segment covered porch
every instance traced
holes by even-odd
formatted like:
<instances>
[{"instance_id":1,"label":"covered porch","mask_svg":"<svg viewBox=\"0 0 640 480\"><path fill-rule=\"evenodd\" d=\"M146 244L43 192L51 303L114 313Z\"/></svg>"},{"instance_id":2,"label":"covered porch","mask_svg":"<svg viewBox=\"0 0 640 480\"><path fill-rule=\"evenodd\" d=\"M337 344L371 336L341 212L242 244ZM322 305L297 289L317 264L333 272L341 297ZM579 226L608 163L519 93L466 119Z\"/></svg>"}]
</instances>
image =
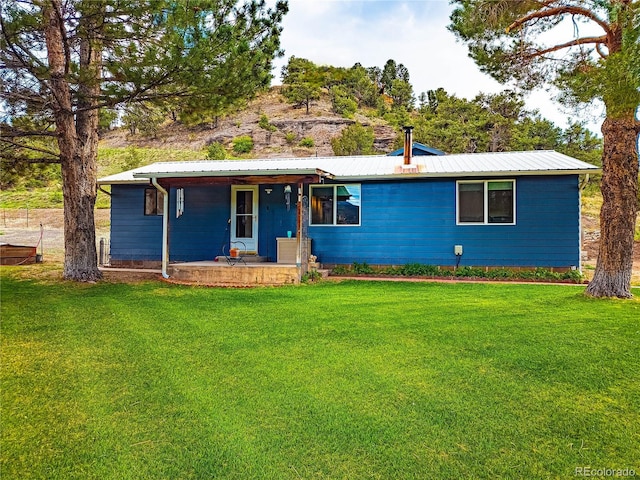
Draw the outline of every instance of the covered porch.
<instances>
[{"instance_id":1,"label":"covered porch","mask_svg":"<svg viewBox=\"0 0 640 480\"><path fill-rule=\"evenodd\" d=\"M266 165L263 171L244 172L240 170L231 170L241 162L226 162L229 169L199 171L185 169L183 163L178 170L139 172L135 176L147 178L160 195L158 203L162 202L162 276L166 279L197 284L231 286L277 285L298 284L308 269L309 256L312 252L307 232L308 218L308 199L305 195L305 185L322 182L331 175L315 168L298 168L274 171L274 166L281 167L277 162ZM217 226L225 215L227 226L222 248L213 256L199 254L193 255L185 254L186 249L194 249L204 236L193 229L193 219L198 218L199 226L215 218ZM231 255L241 255L242 261L232 261ZM209 207L203 208L203 202L208 202Z\"/></svg>"}]
</instances>

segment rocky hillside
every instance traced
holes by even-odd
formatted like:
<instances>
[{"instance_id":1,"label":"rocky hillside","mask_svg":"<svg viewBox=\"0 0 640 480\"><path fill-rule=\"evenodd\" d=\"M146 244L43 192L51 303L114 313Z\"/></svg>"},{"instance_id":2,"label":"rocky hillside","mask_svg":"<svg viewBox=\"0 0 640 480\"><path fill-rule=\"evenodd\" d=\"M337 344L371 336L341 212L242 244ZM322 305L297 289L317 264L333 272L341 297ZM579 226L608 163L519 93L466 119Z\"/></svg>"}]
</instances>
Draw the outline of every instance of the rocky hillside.
<instances>
[{"instance_id":1,"label":"rocky hillside","mask_svg":"<svg viewBox=\"0 0 640 480\"><path fill-rule=\"evenodd\" d=\"M343 118L332 112L329 99L325 97L313 103L308 115L305 108L297 108L287 103L280 93L280 87L272 87L269 91L262 94L250 103L246 109L219 120L216 125L203 124L196 127L188 127L176 122L167 122L159 129L155 138L146 138L139 135L131 135L124 127L108 132L101 141L102 146L114 148L126 147L132 145L139 147L156 148L166 147L198 150L204 158L204 149L215 141L229 147L234 138L245 135L252 136L254 143L254 148L250 155L255 158L334 156L330 140L339 135L343 129L356 121L374 128L375 140L375 148L383 154L393 150L397 133L381 119L374 120L357 113L354 119ZM272 126L271 131L260 127L259 121L264 114ZM313 139L313 147L300 146L302 139Z\"/></svg>"}]
</instances>

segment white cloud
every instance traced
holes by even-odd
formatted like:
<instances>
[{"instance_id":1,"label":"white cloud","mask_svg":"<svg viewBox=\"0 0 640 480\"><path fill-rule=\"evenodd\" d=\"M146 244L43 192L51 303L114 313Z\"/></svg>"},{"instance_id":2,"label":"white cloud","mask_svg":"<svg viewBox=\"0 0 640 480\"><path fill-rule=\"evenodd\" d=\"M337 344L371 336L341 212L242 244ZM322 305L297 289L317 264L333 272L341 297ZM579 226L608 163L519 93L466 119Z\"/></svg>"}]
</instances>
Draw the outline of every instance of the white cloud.
<instances>
[{"instance_id":1,"label":"white cloud","mask_svg":"<svg viewBox=\"0 0 640 480\"><path fill-rule=\"evenodd\" d=\"M442 87L450 93L470 99L479 93L496 93L506 88L481 71L467 55L466 45L457 42L453 34L447 30L452 6L445 0L289 0L289 13L283 21L282 45L286 55L276 63L274 84L280 83L280 70L291 56L306 58L317 64L349 67L358 62L366 67L375 66L382 68L389 58L403 64L409 69L411 83L417 96L421 92ZM527 108L538 109L542 115L563 128L568 122L570 116L552 101L548 92L537 92L528 97ZM599 127L592 124L594 131Z\"/></svg>"}]
</instances>

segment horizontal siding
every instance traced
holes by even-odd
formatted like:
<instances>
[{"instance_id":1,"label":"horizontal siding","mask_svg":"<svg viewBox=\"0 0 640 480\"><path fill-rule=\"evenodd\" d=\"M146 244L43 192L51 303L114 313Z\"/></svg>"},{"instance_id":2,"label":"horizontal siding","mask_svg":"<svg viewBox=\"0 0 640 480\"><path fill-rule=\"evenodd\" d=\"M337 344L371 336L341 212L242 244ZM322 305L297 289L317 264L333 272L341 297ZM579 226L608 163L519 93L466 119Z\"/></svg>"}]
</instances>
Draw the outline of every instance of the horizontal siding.
<instances>
[{"instance_id":1,"label":"horizontal siding","mask_svg":"<svg viewBox=\"0 0 640 480\"><path fill-rule=\"evenodd\" d=\"M453 179L371 182L362 184L361 226L309 226L309 235L312 239L312 251L323 263L339 263L366 262L372 264L402 264L414 262L437 265L454 265L456 259L453 253L454 244L462 244L465 251L460 265L483 266L529 266L566 267L579 264L579 197L577 175L517 178L516 225L455 225L455 183ZM221 254L222 245L229 245L228 221L230 217L230 186L200 186L185 188L185 210L180 218L175 218L175 189L170 192L169 232L171 261L192 261L212 259ZM111 257L117 260L161 260L162 217L143 215L144 186L113 185L111 219ZM286 237L288 229L295 233L296 223L295 193L289 212L285 207L283 185L261 185L259 191L259 236L258 253L272 261L276 261L276 237Z\"/></svg>"},{"instance_id":2,"label":"horizontal siding","mask_svg":"<svg viewBox=\"0 0 640 480\"><path fill-rule=\"evenodd\" d=\"M176 219L175 189L170 189L169 238L169 261L190 261L211 260L222 253L222 246L229 244L230 186L185 187L185 206L183 215ZM112 185L111 227L111 257L115 260L161 260L162 252L162 216L144 216L144 185ZM296 225L296 207L294 201L289 211L286 210L282 185L262 185L259 190L259 231L258 253L272 261L276 261L276 237L286 237L288 229L295 233ZM271 194L266 193L267 188L271 188Z\"/></svg>"},{"instance_id":3,"label":"horizontal siding","mask_svg":"<svg viewBox=\"0 0 640 480\"><path fill-rule=\"evenodd\" d=\"M361 227L335 226L310 227L310 235L313 239L313 251L324 263L351 263L355 261L384 264L401 264L413 262L442 264L446 259L453 233L455 209L453 202L456 183L415 181L399 183L395 182L386 182L362 184Z\"/></svg>"},{"instance_id":4,"label":"horizontal siding","mask_svg":"<svg viewBox=\"0 0 640 480\"><path fill-rule=\"evenodd\" d=\"M231 190L229 186L204 186L202 187L187 187L184 194L185 206L183 215L179 218L175 219L175 202L170 202L170 261L190 261L211 260L223 253L222 246L228 246L230 240L229 223L231 212ZM294 202L289 212L285 209L283 186L275 186L261 185L259 190L258 233L258 254L266 257L272 261L276 261L276 237L285 237L288 230L296 231L296 210ZM266 193L266 188L271 188L271 194ZM170 197L175 198L175 190Z\"/></svg>"},{"instance_id":5,"label":"horizontal siding","mask_svg":"<svg viewBox=\"0 0 640 480\"><path fill-rule=\"evenodd\" d=\"M144 216L144 194L145 186L137 185L112 185L111 194L111 226L110 255L113 260L161 260L162 226L162 216Z\"/></svg>"},{"instance_id":6,"label":"horizontal siding","mask_svg":"<svg viewBox=\"0 0 640 480\"><path fill-rule=\"evenodd\" d=\"M175 201L170 201L169 230L170 243L169 256L171 261L190 261L213 260L216 256L221 254L221 247L226 237L228 243L228 223L230 207L230 186L219 186L213 187L200 186L184 188L184 211L181 217L176 218ZM175 188L170 191L170 199L175 199Z\"/></svg>"},{"instance_id":7,"label":"horizontal siding","mask_svg":"<svg viewBox=\"0 0 640 480\"><path fill-rule=\"evenodd\" d=\"M340 263L365 262L375 264L402 264L414 262L437 265L454 265L456 260L453 250L455 244L463 245L464 253L460 264L476 266L529 266L566 267L579 264L579 199L577 175L561 176L521 177L517 179L516 193L517 225L455 225L455 180L433 180L410 182L383 182L362 184L362 227L310 227L310 235L313 239L313 251L324 263Z\"/></svg>"},{"instance_id":8,"label":"horizontal siding","mask_svg":"<svg viewBox=\"0 0 640 480\"><path fill-rule=\"evenodd\" d=\"M277 248L276 237L287 237L287 231L291 231L294 236L296 231L296 218L297 212L295 200L295 193L291 194L291 203L289 211L286 210L284 191L284 185L261 185L259 191L260 191L259 204L259 236L258 249L261 256L267 257L269 261L277 261ZM267 194L265 189L271 189L271 193ZM295 192L295 185L293 191Z\"/></svg>"}]
</instances>

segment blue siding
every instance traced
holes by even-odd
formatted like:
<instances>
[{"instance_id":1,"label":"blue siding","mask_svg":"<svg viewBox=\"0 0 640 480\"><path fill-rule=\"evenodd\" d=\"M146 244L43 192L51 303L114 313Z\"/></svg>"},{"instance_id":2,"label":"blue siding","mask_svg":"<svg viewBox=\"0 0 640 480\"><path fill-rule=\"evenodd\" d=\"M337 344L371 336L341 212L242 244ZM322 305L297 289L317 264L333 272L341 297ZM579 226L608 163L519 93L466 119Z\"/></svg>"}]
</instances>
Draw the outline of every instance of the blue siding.
<instances>
[{"instance_id":1,"label":"blue siding","mask_svg":"<svg viewBox=\"0 0 640 480\"><path fill-rule=\"evenodd\" d=\"M516 180L516 225L456 225L455 210L455 179L370 183L362 184L362 218L360 227L330 226L310 227L309 235L313 238L313 251L324 263L340 263L365 262L373 264L403 264L413 262L437 265L455 265L454 245L461 244L464 250L461 265L485 266L527 266L566 267L579 264L579 203L578 180L576 175L563 176L521 177Z\"/></svg>"},{"instance_id":2,"label":"blue siding","mask_svg":"<svg viewBox=\"0 0 640 480\"><path fill-rule=\"evenodd\" d=\"M173 187L170 192L169 239L169 257L171 261L190 261L213 260L217 255L221 255L221 249L223 242L228 244L228 221L230 213L230 186L224 186L209 187L204 186L184 188L184 211L181 217L176 218L176 191Z\"/></svg>"},{"instance_id":3,"label":"blue siding","mask_svg":"<svg viewBox=\"0 0 640 480\"><path fill-rule=\"evenodd\" d=\"M486 266L566 267L579 264L579 202L578 179L576 175L556 176L520 177L516 179L516 225L456 225L455 210L456 179L366 182L362 184L361 226L311 226L312 250L321 262L349 264L356 262L399 265L416 262L435 265L455 265L453 246L460 243L464 249L461 265ZM185 187L185 210L180 218L175 218L175 188L170 191L169 233L171 261L210 260L221 254L221 246L229 242L230 186ZM112 185L111 256L114 260L161 260L162 216L144 216L144 186ZM259 189L259 228L258 253L272 261L276 261L276 237L285 237L288 230L296 231L295 185L290 212L285 209L283 185L261 185Z\"/></svg>"},{"instance_id":4,"label":"blue siding","mask_svg":"<svg viewBox=\"0 0 640 480\"><path fill-rule=\"evenodd\" d=\"M258 246L259 254L266 257L271 261L276 261L277 253L277 246L276 237L287 237L287 231L291 231L295 237L296 225L296 186L292 185L291 201L290 210L286 210L283 185L261 185L259 191L260 191L259 204L259 239ZM267 194L265 189L272 189L271 194Z\"/></svg>"},{"instance_id":5,"label":"blue siding","mask_svg":"<svg viewBox=\"0 0 640 480\"><path fill-rule=\"evenodd\" d=\"M111 227L110 252L112 260L161 260L162 226L162 216L144 216L144 194L145 186L137 185L112 185L111 192Z\"/></svg>"},{"instance_id":6,"label":"blue siding","mask_svg":"<svg viewBox=\"0 0 640 480\"><path fill-rule=\"evenodd\" d=\"M176 219L175 188L170 190L169 235L169 256L171 261L188 261L211 260L222 253L222 245L228 245L230 235L228 221L231 214L230 196L232 191L229 186L200 186L185 188L185 203L184 214ZM162 250L162 216L144 216L144 191L147 186L113 185L111 201L111 259L116 260L161 260ZM276 261L276 237L286 237L288 229L295 232L296 224L296 205L292 203L290 211L286 211L282 185L268 186L263 185L259 187L258 254L268 257L272 261ZM272 194L266 194L265 188L272 188Z\"/></svg>"},{"instance_id":7,"label":"blue siding","mask_svg":"<svg viewBox=\"0 0 640 480\"><path fill-rule=\"evenodd\" d=\"M185 187L185 206L183 215L179 218L175 219L175 201L170 201L170 261L188 261L211 260L222 253L222 245L228 245L230 237L229 222L231 211L231 188L226 186ZM288 230L295 231L296 219L295 203L287 213L284 202L283 186L270 186L260 185L259 189L258 238L258 254L267 257L272 261L276 261L276 237L286 236ZM170 198L175 200L175 189L171 190ZM272 188L272 194L266 194L265 188Z\"/></svg>"}]
</instances>

